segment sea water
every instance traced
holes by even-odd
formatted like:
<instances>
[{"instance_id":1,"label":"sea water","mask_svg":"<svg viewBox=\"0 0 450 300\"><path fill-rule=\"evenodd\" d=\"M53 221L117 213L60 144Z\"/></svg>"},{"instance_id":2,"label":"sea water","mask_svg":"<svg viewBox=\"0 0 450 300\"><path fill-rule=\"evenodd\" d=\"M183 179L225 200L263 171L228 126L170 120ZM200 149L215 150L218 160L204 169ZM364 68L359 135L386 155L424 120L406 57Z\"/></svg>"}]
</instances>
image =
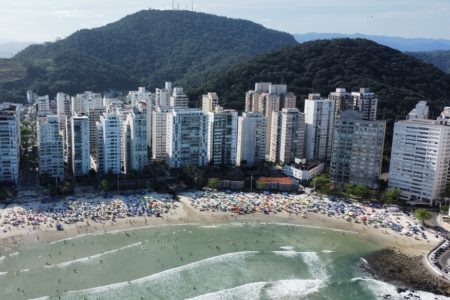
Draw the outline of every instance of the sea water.
<instances>
[{"instance_id":1,"label":"sea water","mask_svg":"<svg viewBox=\"0 0 450 300\"><path fill-rule=\"evenodd\" d=\"M190 225L166 226L99 234L85 235L48 244L39 243L23 246L18 251L0 259L0 299L205 299L382 299L385 294L393 295L392 299L404 299L397 294L393 285L372 278L361 270L362 257L373 251L379 250L380 246L349 232L304 227L285 224L231 223L211 226ZM432 294L418 292L423 299L435 299Z\"/></svg>"}]
</instances>

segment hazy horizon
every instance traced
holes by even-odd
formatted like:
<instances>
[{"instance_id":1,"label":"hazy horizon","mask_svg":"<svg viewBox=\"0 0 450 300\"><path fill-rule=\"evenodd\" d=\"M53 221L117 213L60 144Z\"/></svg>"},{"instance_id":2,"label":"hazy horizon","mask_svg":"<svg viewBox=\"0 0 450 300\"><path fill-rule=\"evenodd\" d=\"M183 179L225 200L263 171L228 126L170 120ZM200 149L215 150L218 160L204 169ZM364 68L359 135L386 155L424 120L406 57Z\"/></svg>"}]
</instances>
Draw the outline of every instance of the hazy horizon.
<instances>
[{"instance_id":1,"label":"hazy horizon","mask_svg":"<svg viewBox=\"0 0 450 300\"><path fill-rule=\"evenodd\" d=\"M192 9L192 2L195 11L236 18L245 19L261 24L266 27L295 34L310 33L334 33L347 34L360 33L368 35L377 35L410 38L450 39L450 33L447 29L450 24L450 1L440 0L431 0L426 3L419 0L399 0L395 1L379 0L368 0L363 2L356 0L344 0L340 1L324 0L282 0L278 1L258 0L241 1L231 0L226 2L199 0L193 2L189 0L174 1L175 8L186 9ZM64 1L50 0L35 1L29 0L14 1L10 0L0 0L0 43L11 41L27 42L32 41L38 42L53 41L58 38L63 38L80 29L99 27L118 20L127 15L146 9L172 9L172 0L158 0L152 1L134 0L130 3L117 3L112 0L98 0L94 2L86 0L68 0Z\"/></svg>"}]
</instances>

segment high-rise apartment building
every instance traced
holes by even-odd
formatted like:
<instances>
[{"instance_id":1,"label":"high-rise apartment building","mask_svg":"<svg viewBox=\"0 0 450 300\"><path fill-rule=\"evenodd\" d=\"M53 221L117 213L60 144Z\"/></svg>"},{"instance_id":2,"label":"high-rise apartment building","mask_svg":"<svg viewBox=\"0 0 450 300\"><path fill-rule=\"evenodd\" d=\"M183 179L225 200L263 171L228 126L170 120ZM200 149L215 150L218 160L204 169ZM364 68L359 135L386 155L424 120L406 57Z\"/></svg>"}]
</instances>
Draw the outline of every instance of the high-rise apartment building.
<instances>
[{"instance_id":1,"label":"high-rise apartment building","mask_svg":"<svg viewBox=\"0 0 450 300\"><path fill-rule=\"evenodd\" d=\"M85 92L81 94L78 94L74 97L72 97L72 114L76 114L80 115L83 114L87 115L89 111L89 110L103 108L103 99L101 94L88 91Z\"/></svg>"},{"instance_id":2,"label":"high-rise apartment building","mask_svg":"<svg viewBox=\"0 0 450 300\"><path fill-rule=\"evenodd\" d=\"M104 174L106 174L110 172L114 174L120 174L121 172L121 117L117 112L111 111L113 112L108 112L101 116L99 122L97 122L98 139L97 146L97 172Z\"/></svg>"},{"instance_id":3,"label":"high-rise apartment building","mask_svg":"<svg viewBox=\"0 0 450 300\"><path fill-rule=\"evenodd\" d=\"M450 126L447 126L445 121L439 120L433 120L418 118L412 118L408 120L395 122L390 164L389 179L389 187L399 189L400 191L400 198L410 204L422 204L433 205L442 195L445 191L446 185L448 181L448 174L450 158Z\"/></svg>"},{"instance_id":4,"label":"high-rise apartment building","mask_svg":"<svg viewBox=\"0 0 450 300\"><path fill-rule=\"evenodd\" d=\"M71 114L71 98L69 95L62 93L58 93L56 97L57 109L57 113L59 120L60 126L60 130L65 131L66 123L66 117L70 118Z\"/></svg>"},{"instance_id":5,"label":"high-rise apartment building","mask_svg":"<svg viewBox=\"0 0 450 300\"><path fill-rule=\"evenodd\" d=\"M189 104L189 100L186 94L184 93L183 88L179 87L175 87L173 90L173 93L171 97L170 98L170 106L174 108L188 108Z\"/></svg>"},{"instance_id":6,"label":"high-rise apartment building","mask_svg":"<svg viewBox=\"0 0 450 300\"><path fill-rule=\"evenodd\" d=\"M170 106L170 98L173 92L172 86L172 82L166 82L165 84L165 88L161 89L156 89L155 94L155 101L154 106L159 107L166 107Z\"/></svg>"},{"instance_id":7,"label":"high-rise apartment building","mask_svg":"<svg viewBox=\"0 0 450 300\"><path fill-rule=\"evenodd\" d=\"M207 113L210 112L214 112L217 106L218 108L219 104L219 99L216 93L211 93L211 92L207 94L202 96L202 110Z\"/></svg>"},{"instance_id":8,"label":"high-rise apartment building","mask_svg":"<svg viewBox=\"0 0 450 300\"><path fill-rule=\"evenodd\" d=\"M236 162L238 166L251 166L265 160L266 132L266 119L262 113L256 112L247 112L242 114L242 116L238 118L238 129L237 152Z\"/></svg>"},{"instance_id":9,"label":"high-rise apartment building","mask_svg":"<svg viewBox=\"0 0 450 300\"><path fill-rule=\"evenodd\" d=\"M335 117L336 117L340 116L343 111L352 110L353 110L353 99L351 93L347 92L345 88L337 88L335 92L331 92L329 95L328 99L335 101Z\"/></svg>"},{"instance_id":10,"label":"high-rise apartment building","mask_svg":"<svg viewBox=\"0 0 450 300\"><path fill-rule=\"evenodd\" d=\"M385 133L386 126L385 121L374 121L362 120L362 113L354 111L344 111L335 121L334 140L332 152L330 171L330 176L331 180L337 183L346 184L364 185L370 188L378 188L382 164Z\"/></svg>"},{"instance_id":11,"label":"high-rise apartment building","mask_svg":"<svg viewBox=\"0 0 450 300\"><path fill-rule=\"evenodd\" d=\"M305 120L305 115L295 108L285 108L280 112L274 112L272 116L272 124L270 148L269 161L276 162L283 164L294 162L295 158L304 158L305 134L306 129Z\"/></svg>"},{"instance_id":12,"label":"high-rise apartment building","mask_svg":"<svg viewBox=\"0 0 450 300\"><path fill-rule=\"evenodd\" d=\"M20 135L20 126L19 119L20 105L5 103L1 103L0 106L0 182L3 182L17 184L19 178L20 156L20 146L21 142Z\"/></svg>"},{"instance_id":13,"label":"high-rise apartment building","mask_svg":"<svg viewBox=\"0 0 450 300\"><path fill-rule=\"evenodd\" d=\"M353 109L363 113L363 120L377 120L377 114L378 98L375 93L371 92L369 88L361 88L359 92L352 92L353 102Z\"/></svg>"},{"instance_id":14,"label":"high-rise apartment building","mask_svg":"<svg viewBox=\"0 0 450 300\"><path fill-rule=\"evenodd\" d=\"M125 144L127 145L127 150L129 150L129 154L127 156L127 162L125 172L126 173L130 170L138 171L142 171L148 163L147 138L147 123L146 112L136 108L127 115L126 123L127 131Z\"/></svg>"},{"instance_id":15,"label":"high-rise apartment building","mask_svg":"<svg viewBox=\"0 0 450 300\"><path fill-rule=\"evenodd\" d=\"M39 174L44 176L44 174L61 181L64 179L64 151L63 138L59 130L59 121L57 115L47 115L46 117L41 119L38 128L38 132Z\"/></svg>"},{"instance_id":16,"label":"high-rise apartment building","mask_svg":"<svg viewBox=\"0 0 450 300\"><path fill-rule=\"evenodd\" d=\"M73 175L76 177L88 175L90 168L91 170L90 151L89 122L89 118L86 116L73 116L71 119L71 149L72 153L71 158Z\"/></svg>"},{"instance_id":17,"label":"high-rise apartment building","mask_svg":"<svg viewBox=\"0 0 450 300\"><path fill-rule=\"evenodd\" d=\"M152 159L161 162L166 161L166 155L167 133L167 117L169 112L173 110L172 108L168 107L163 107L157 106L152 113Z\"/></svg>"},{"instance_id":18,"label":"high-rise apartment building","mask_svg":"<svg viewBox=\"0 0 450 300\"><path fill-rule=\"evenodd\" d=\"M331 158L331 154L333 138L333 134L335 110L335 101L333 100L320 98L320 94L310 94L305 101L305 107L304 111L305 115L306 130L305 147L305 159L313 161L329 161Z\"/></svg>"},{"instance_id":19,"label":"high-rise apartment building","mask_svg":"<svg viewBox=\"0 0 450 300\"><path fill-rule=\"evenodd\" d=\"M43 96L38 96L36 100L38 111L42 114L50 114L51 110L50 109L50 103L49 96L47 95Z\"/></svg>"},{"instance_id":20,"label":"high-rise apartment building","mask_svg":"<svg viewBox=\"0 0 450 300\"><path fill-rule=\"evenodd\" d=\"M205 166L208 164L207 149L208 135L207 114L198 109L175 109L167 114L167 131L166 156L167 165L172 168L180 168L188 165Z\"/></svg>"},{"instance_id":21,"label":"high-rise apartment building","mask_svg":"<svg viewBox=\"0 0 450 300\"><path fill-rule=\"evenodd\" d=\"M216 107L214 112L208 112L208 151L207 153L209 162L215 165L236 165L237 138L237 130L238 113L234 110L224 110L221 106Z\"/></svg>"}]
</instances>

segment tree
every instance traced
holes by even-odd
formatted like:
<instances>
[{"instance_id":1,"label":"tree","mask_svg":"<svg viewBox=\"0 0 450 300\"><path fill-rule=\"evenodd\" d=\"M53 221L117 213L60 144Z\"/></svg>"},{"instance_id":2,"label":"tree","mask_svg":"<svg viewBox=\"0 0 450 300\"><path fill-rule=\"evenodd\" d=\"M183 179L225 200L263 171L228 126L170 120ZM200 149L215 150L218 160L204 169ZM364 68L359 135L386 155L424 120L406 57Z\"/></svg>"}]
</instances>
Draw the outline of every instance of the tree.
<instances>
[{"instance_id":1,"label":"tree","mask_svg":"<svg viewBox=\"0 0 450 300\"><path fill-rule=\"evenodd\" d=\"M100 183L99 185L99 189L104 190L102 191L107 191L111 189L111 185L110 183L107 179L103 179Z\"/></svg>"},{"instance_id":2,"label":"tree","mask_svg":"<svg viewBox=\"0 0 450 300\"><path fill-rule=\"evenodd\" d=\"M208 181L208 187L212 189L217 189L219 185L220 182L218 178L209 178Z\"/></svg>"},{"instance_id":3,"label":"tree","mask_svg":"<svg viewBox=\"0 0 450 300\"><path fill-rule=\"evenodd\" d=\"M427 220L431 219L432 216L430 212L427 210L423 208L417 208L415 212L416 218L420 220L423 223Z\"/></svg>"},{"instance_id":4,"label":"tree","mask_svg":"<svg viewBox=\"0 0 450 300\"><path fill-rule=\"evenodd\" d=\"M388 189L383 193L382 198L383 202L387 204L397 204L399 201L400 190L398 189Z\"/></svg>"}]
</instances>

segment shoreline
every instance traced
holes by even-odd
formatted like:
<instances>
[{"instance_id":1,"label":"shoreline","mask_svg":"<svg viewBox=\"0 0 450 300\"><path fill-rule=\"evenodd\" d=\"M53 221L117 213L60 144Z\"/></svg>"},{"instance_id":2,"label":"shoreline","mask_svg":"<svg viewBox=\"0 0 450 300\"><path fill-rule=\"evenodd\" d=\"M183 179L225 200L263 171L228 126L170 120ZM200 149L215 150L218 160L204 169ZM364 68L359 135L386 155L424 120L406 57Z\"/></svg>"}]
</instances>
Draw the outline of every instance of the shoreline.
<instances>
[{"instance_id":1,"label":"shoreline","mask_svg":"<svg viewBox=\"0 0 450 300\"><path fill-rule=\"evenodd\" d=\"M385 248L389 248L411 256L420 256L432 250L441 240L434 237L430 240L420 240L386 231L366 225L349 222L343 219L328 216L317 213L308 213L306 219L299 215L290 215L285 212L267 215L262 212L244 215L239 215L228 212L212 212L200 211L191 206L188 196L180 196L180 202L175 202L178 206L162 217L128 217L112 222L106 222L98 223L91 220L73 224L65 225L65 231L57 231L53 228L39 228L35 231L28 228L16 228L6 233L0 232L0 257L20 250L20 246L31 243L54 243L66 239L73 239L86 234L99 234L120 232L155 227L175 225L179 226L186 225L215 225L231 223L265 223L300 226L307 228L311 228L340 231L344 234L353 234L371 243L376 243Z\"/></svg>"}]
</instances>

